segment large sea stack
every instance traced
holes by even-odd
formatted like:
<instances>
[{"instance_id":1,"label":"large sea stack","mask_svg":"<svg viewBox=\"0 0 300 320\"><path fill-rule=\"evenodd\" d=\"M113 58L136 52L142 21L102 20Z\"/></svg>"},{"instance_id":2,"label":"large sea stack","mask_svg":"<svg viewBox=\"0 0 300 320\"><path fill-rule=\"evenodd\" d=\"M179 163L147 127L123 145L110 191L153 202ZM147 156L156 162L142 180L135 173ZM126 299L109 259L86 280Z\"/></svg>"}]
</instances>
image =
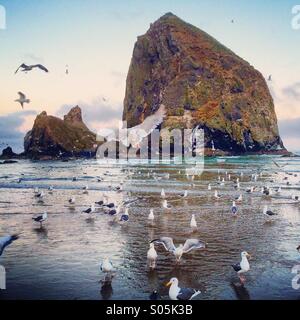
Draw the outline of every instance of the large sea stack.
<instances>
[{"instance_id":1,"label":"large sea stack","mask_svg":"<svg viewBox=\"0 0 300 320\"><path fill-rule=\"evenodd\" d=\"M77 156L89 156L95 152L96 135L87 128L82 119L81 109L76 105L63 119L48 115L45 111L38 115L34 123L32 130L27 133L24 140L25 155L31 158L37 158L37 159L49 157L54 158L58 157Z\"/></svg>"},{"instance_id":2,"label":"large sea stack","mask_svg":"<svg viewBox=\"0 0 300 320\"><path fill-rule=\"evenodd\" d=\"M167 13L150 26L145 35L139 36L135 45L127 78L126 93L124 104L123 120L127 121L129 127L137 125L159 108L160 104L164 104L167 109L168 115L162 127L177 128L193 128L197 126L203 128L205 132L205 142L208 153L213 141L216 149L227 154L262 153L287 153L279 135L273 100L271 96L266 82L262 74L247 62L203 31L185 22L171 13Z\"/></svg>"}]
</instances>

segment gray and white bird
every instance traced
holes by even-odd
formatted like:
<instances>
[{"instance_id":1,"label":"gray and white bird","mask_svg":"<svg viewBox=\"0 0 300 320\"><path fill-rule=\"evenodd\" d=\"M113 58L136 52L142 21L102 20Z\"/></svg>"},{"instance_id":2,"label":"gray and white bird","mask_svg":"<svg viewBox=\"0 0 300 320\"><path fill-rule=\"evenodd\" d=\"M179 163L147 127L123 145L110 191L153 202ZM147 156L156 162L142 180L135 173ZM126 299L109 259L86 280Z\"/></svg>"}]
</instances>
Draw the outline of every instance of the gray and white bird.
<instances>
[{"instance_id":1,"label":"gray and white bird","mask_svg":"<svg viewBox=\"0 0 300 320\"><path fill-rule=\"evenodd\" d=\"M5 237L0 237L0 257L2 256L4 249L8 246L13 242L19 238L19 235L17 234L12 234L14 235L3 236Z\"/></svg>"},{"instance_id":2,"label":"gray and white bird","mask_svg":"<svg viewBox=\"0 0 300 320\"><path fill-rule=\"evenodd\" d=\"M88 209L82 211L85 213L90 214L91 214L95 212L95 207L93 203Z\"/></svg>"},{"instance_id":3,"label":"gray and white bird","mask_svg":"<svg viewBox=\"0 0 300 320\"><path fill-rule=\"evenodd\" d=\"M177 247L174 246L173 239L170 237L160 237L162 238L152 240L151 243L153 243L162 244L166 250L174 255L176 259L176 262L179 262L183 254L186 253L190 252L192 250L205 248L206 246L205 242L201 240L195 239L187 239L184 244L185 245L181 244Z\"/></svg>"},{"instance_id":4,"label":"gray and white bird","mask_svg":"<svg viewBox=\"0 0 300 320\"><path fill-rule=\"evenodd\" d=\"M47 73L50 71L47 68L41 64L31 65L27 65L23 63L24 64L21 64L15 72L15 75L21 68L21 71L26 73L33 70L34 69L39 69Z\"/></svg>"},{"instance_id":5,"label":"gray and white bird","mask_svg":"<svg viewBox=\"0 0 300 320\"><path fill-rule=\"evenodd\" d=\"M162 207L167 210L171 210L172 208L173 207L169 205L167 201L168 200L163 200Z\"/></svg>"},{"instance_id":6,"label":"gray and white bird","mask_svg":"<svg viewBox=\"0 0 300 320\"><path fill-rule=\"evenodd\" d=\"M18 93L19 97L19 99L17 99L14 101L20 103L20 104L22 108L23 109L24 109L24 105L25 103L29 104L30 103L30 99L27 98L25 94L19 91Z\"/></svg>"},{"instance_id":7,"label":"gray and white bird","mask_svg":"<svg viewBox=\"0 0 300 320\"><path fill-rule=\"evenodd\" d=\"M192 230L198 229L197 228L197 223L195 218L195 214L192 214L191 221L190 222L190 226Z\"/></svg>"},{"instance_id":8,"label":"gray and white bird","mask_svg":"<svg viewBox=\"0 0 300 320\"><path fill-rule=\"evenodd\" d=\"M270 210L269 210L267 205L265 205L263 210L263 214L267 216L267 217L271 217L276 215L278 214L274 212Z\"/></svg>"},{"instance_id":9,"label":"gray and white bird","mask_svg":"<svg viewBox=\"0 0 300 320\"><path fill-rule=\"evenodd\" d=\"M155 217L154 214L154 210L152 209L150 209L150 212L148 216L148 220L153 221Z\"/></svg>"},{"instance_id":10,"label":"gray and white bird","mask_svg":"<svg viewBox=\"0 0 300 320\"><path fill-rule=\"evenodd\" d=\"M148 264L150 269L154 270L156 266L156 262L158 255L155 249L154 244L155 243L150 243L150 247L148 251L147 252L147 258Z\"/></svg>"},{"instance_id":11,"label":"gray and white bird","mask_svg":"<svg viewBox=\"0 0 300 320\"><path fill-rule=\"evenodd\" d=\"M67 201L71 204L75 204L76 200L75 196L74 195L73 197L72 197Z\"/></svg>"},{"instance_id":12,"label":"gray and white bird","mask_svg":"<svg viewBox=\"0 0 300 320\"><path fill-rule=\"evenodd\" d=\"M44 221L45 222L47 220L48 216L47 212L45 212L42 214L32 218L32 220L34 220L36 222L40 223L41 228Z\"/></svg>"},{"instance_id":13,"label":"gray and white bird","mask_svg":"<svg viewBox=\"0 0 300 320\"><path fill-rule=\"evenodd\" d=\"M178 286L179 282L177 278L174 277L165 285L169 287L169 296L171 300L191 300L200 294L201 294L201 291L189 288L181 288Z\"/></svg>"},{"instance_id":14,"label":"gray and white bird","mask_svg":"<svg viewBox=\"0 0 300 320\"><path fill-rule=\"evenodd\" d=\"M103 261L100 266L100 270L105 273L110 273L114 271L115 271L115 269L112 263L108 257L105 257Z\"/></svg>"},{"instance_id":15,"label":"gray and white bird","mask_svg":"<svg viewBox=\"0 0 300 320\"><path fill-rule=\"evenodd\" d=\"M241 282L244 283L246 279L245 278L243 275L245 273L249 271L250 269L250 264L248 260L251 256L245 251L244 250L241 254L241 262L236 264L232 265L232 267L234 270L238 275Z\"/></svg>"}]
</instances>

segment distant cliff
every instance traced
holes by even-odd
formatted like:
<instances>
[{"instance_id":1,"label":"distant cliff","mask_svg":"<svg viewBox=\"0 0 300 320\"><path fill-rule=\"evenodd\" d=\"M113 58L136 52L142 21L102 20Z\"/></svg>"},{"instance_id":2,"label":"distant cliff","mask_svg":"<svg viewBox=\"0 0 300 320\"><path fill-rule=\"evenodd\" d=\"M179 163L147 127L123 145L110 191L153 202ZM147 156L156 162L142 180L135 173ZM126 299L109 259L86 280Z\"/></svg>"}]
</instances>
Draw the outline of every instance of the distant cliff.
<instances>
[{"instance_id":1,"label":"distant cliff","mask_svg":"<svg viewBox=\"0 0 300 320\"><path fill-rule=\"evenodd\" d=\"M133 54L127 78L126 93L124 103L123 120L127 120L129 127L137 125L156 110L161 103L166 106L168 114L163 126L173 128L190 128L198 126L205 130L205 141L208 153L213 141L215 148L228 154L259 153L286 153L278 131L277 121L273 101L264 77L248 63L209 35L201 30L183 21L169 12L152 24L144 36L139 36L134 48Z\"/></svg>"},{"instance_id":2,"label":"distant cliff","mask_svg":"<svg viewBox=\"0 0 300 320\"><path fill-rule=\"evenodd\" d=\"M72 108L68 114L64 116L63 120L54 116L50 116L44 111L36 117L32 130L27 133L24 139L24 153L27 157L39 159L45 157L51 157L82 156L87 156L96 151L96 135L87 128L82 119L81 109L77 106Z\"/></svg>"}]
</instances>

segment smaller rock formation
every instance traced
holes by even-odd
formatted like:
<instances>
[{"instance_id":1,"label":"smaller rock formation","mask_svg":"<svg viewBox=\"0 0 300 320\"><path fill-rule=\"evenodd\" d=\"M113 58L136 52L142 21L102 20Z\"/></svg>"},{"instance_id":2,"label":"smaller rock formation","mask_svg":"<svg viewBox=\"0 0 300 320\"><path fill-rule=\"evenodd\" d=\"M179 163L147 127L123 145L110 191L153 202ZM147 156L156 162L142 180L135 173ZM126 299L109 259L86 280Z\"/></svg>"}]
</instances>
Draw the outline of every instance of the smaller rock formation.
<instances>
[{"instance_id":1,"label":"smaller rock formation","mask_svg":"<svg viewBox=\"0 0 300 320\"><path fill-rule=\"evenodd\" d=\"M36 117L32 130L27 133L24 139L24 145L25 155L30 158L39 159L57 158L70 157L85 156L89 157L94 155L97 147L96 140L96 134L90 131L84 123L82 119L81 109L77 106L72 108L68 114L64 116L63 120L57 117L51 116L44 111Z\"/></svg>"},{"instance_id":2,"label":"smaller rock formation","mask_svg":"<svg viewBox=\"0 0 300 320\"><path fill-rule=\"evenodd\" d=\"M0 157L0 159L10 159L17 158L18 156L17 154L13 152L12 148L8 146L7 148L3 149L2 154Z\"/></svg>"}]
</instances>

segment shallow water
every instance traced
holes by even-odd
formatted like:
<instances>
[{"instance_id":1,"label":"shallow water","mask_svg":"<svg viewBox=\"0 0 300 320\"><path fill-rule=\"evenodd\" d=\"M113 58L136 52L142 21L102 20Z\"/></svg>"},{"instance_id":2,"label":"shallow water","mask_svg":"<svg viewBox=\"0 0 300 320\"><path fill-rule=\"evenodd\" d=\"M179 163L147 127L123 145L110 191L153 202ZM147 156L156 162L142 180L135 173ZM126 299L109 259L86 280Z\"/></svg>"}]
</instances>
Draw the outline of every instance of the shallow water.
<instances>
[{"instance_id":1,"label":"shallow water","mask_svg":"<svg viewBox=\"0 0 300 320\"><path fill-rule=\"evenodd\" d=\"M293 290L291 282L294 276L291 272L292 267L300 263L300 256L296 249L300 242L300 222L299 203L291 199L292 194L300 194L300 159L296 158L275 158L278 163L285 165L284 169L299 176L288 176L291 186L286 185L285 174L279 171L270 157L228 157L219 162L214 159L206 160L204 173L193 181L185 176L185 165L163 165L109 166L101 165L95 160L79 160L67 162L42 162L20 161L18 164L0 165L0 236L22 231L21 238L7 248L0 260L7 272L7 290L0 292L0 299L147 299L154 288L158 289L164 299L169 297L164 285L171 277L176 276L181 286L189 286L202 290L199 299L300 299L300 290ZM157 269L150 272L147 267L146 256L150 240L162 236L172 236L176 245L191 237L201 239L208 243L207 249L194 251L184 255L180 264L175 266L174 257L157 245L159 255ZM130 221L123 225L110 223L112 219L100 210L90 218L82 212L94 202L101 200L104 194L108 195L110 200L124 200L142 197L139 201L129 206ZM230 264L240 262L240 253L243 249L252 254L251 269L246 275L247 280L244 287L237 286L238 280ZM106 256L111 259L118 271L110 286L99 283L103 276L99 270L100 262ZM246 188L253 185L283 186L281 194L263 198L260 192L249 194L245 193ZM230 211L232 199L243 192L244 201L239 206L238 217L233 217ZM48 211L48 219L42 229L31 220L32 216ZM162 187L166 190L168 203L173 206L169 213L161 208L160 192ZM265 204L279 215L271 222L261 213ZM232 181L226 181L224 188L216 184L218 175L225 176L226 171L231 174ZM38 187L45 192L44 203L38 202L34 196L33 187ZM189 226L192 212L196 215L198 229L192 234ZM234 190L233 181L241 172L245 173L241 180L241 191ZM223 197L219 200L214 200L212 191L206 190L209 182ZM250 175L261 170L264 175L256 182L251 182ZM109 188L119 185L120 181L124 182L124 191L119 194ZM154 208L155 220L152 226L147 220L150 208ZM75 208L69 205L68 200L73 194L76 198ZM182 200L179 195L187 188L189 196ZM89 187L88 194L84 194L82 189L87 183ZM53 195L47 190L50 185L54 187ZM97 182L97 177L103 177L103 182ZM72 181L73 176L78 177L77 181ZM169 180L163 173L169 173Z\"/></svg>"}]
</instances>

